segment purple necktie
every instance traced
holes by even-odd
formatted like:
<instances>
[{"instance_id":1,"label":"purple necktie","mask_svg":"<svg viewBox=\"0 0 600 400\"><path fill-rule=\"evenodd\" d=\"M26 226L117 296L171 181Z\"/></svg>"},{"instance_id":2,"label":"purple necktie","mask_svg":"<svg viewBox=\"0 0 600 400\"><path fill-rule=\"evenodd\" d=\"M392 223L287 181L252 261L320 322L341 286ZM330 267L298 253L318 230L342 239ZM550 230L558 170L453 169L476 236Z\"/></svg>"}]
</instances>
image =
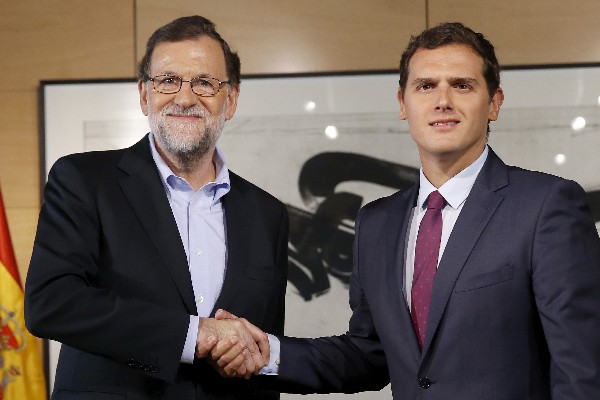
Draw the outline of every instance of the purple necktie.
<instances>
[{"instance_id":1,"label":"purple necktie","mask_svg":"<svg viewBox=\"0 0 600 400\"><path fill-rule=\"evenodd\" d=\"M437 267L440 244L442 229L442 213L441 211L445 204L445 200L438 191L434 191L429 195L427 203L427 210L420 224L415 248L414 271L411 295L411 316L415 331L421 348L423 347L433 282Z\"/></svg>"}]
</instances>

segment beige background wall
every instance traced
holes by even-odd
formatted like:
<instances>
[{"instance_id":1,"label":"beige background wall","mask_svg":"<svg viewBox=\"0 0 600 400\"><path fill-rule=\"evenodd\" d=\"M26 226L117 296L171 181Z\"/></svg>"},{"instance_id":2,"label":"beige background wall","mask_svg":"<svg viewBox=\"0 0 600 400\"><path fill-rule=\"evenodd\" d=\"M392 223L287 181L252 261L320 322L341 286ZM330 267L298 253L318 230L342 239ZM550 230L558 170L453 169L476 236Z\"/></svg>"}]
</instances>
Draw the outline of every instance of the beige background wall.
<instances>
[{"instance_id":1,"label":"beige background wall","mask_svg":"<svg viewBox=\"0 0 600 400\"><path fill-rule=\"evenodd\" d=\"M600 63L600 32L597 21L600 10L599 0L508 0L501 2L489 0L216 0L105 0L95 3L76 0L2 0L3 11L0 15L0 182L21 275L24 280L31 253L40 202L40 144L38 94L40 80L134 77L136 61L141 57L146 39L155 28L180 15L201 14L213 20L221 33L240 54L243 74L375 70L396 69L400 54L410 35L443 21L460 21L486 34L496 46L501 63L508 65L582 63Z\"/></svg>"}]
</instances>

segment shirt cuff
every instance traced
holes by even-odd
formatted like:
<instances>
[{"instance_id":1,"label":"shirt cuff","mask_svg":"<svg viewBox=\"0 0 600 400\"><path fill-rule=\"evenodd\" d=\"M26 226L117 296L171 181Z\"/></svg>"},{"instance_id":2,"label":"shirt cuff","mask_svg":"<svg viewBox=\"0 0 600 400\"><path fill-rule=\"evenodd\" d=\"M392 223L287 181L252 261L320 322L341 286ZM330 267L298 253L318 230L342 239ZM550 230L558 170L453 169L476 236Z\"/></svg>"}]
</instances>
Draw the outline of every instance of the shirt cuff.
<instances>
[{"instance_id":1,"label":"shirt cuff","mask_svg":"<svg viewBox=\"0 0 600 400\"><path fill-rule=\"evenodd\" d=\"M277 375L279 370L280 358L280 342L278 338L268 333L268 337L270 349L270 356L268 365L262 368L259 373L262 375Z\"/></svg>"},{"instance_id":2,"label":"shirt cuff","mask_svg":"<svg viewBox=\"0 0 600 400\"><path fill-rule=\"evenodd\" d=\"M183 349L181 357L181 362L188 364L193 364L195 356L196 344L199 326L199 317L191 315L185 343Z\"/></svg>"}]
</instances>

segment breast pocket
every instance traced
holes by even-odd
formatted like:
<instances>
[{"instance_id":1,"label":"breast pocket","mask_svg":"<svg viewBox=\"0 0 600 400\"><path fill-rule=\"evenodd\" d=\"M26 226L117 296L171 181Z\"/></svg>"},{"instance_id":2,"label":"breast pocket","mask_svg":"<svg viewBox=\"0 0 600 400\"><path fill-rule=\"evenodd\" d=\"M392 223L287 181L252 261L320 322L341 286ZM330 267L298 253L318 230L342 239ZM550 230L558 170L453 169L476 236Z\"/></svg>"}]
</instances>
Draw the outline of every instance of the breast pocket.
<instances>
[{"instance_id":1,"label":"breast pocket","mask_svg":"<svg viewBox=\"0 0 600 400\"><path fill-rule=\"evenodd\" d=\"M514 270L514 265L506 265L498 269L492 271L488 271L464 277L460 277L456 284L455 289L455 293L470 291L488 287L489 287L513 280Z\"/></svg>"}]
</instances>

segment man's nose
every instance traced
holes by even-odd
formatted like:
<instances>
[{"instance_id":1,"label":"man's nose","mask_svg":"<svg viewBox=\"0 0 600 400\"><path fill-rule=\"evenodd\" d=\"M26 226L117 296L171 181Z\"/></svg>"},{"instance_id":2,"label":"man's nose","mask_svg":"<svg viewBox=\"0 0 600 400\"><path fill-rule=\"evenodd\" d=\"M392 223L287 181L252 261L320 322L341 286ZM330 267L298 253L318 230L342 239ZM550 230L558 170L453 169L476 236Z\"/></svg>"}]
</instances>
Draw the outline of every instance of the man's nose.
<instances>
[{"instance_id":1,"label":"man's nose","mask_svg":"<svg viewBox=\"0 0 600 400\"><path fill-rule=\"evenodd\" d=\"M188 107L197 103L198 103L199 99L197 95L192 91L191 84L190 82L182 82L181 89L176 93L174 101L177 104L187 108Z\"/></svg>"},{"instance_id":2,"label":"man's nose","mask_svg":"<svg viewBox=\"0 0 600 400\"><path fill-rule=\"evenodd\" d=\"M452 97L451 88L441 88L440 86L438 93L436 108L436 110L441 111L445 111L451 109L452 109Z\"/></svg>"}]
</instances>

